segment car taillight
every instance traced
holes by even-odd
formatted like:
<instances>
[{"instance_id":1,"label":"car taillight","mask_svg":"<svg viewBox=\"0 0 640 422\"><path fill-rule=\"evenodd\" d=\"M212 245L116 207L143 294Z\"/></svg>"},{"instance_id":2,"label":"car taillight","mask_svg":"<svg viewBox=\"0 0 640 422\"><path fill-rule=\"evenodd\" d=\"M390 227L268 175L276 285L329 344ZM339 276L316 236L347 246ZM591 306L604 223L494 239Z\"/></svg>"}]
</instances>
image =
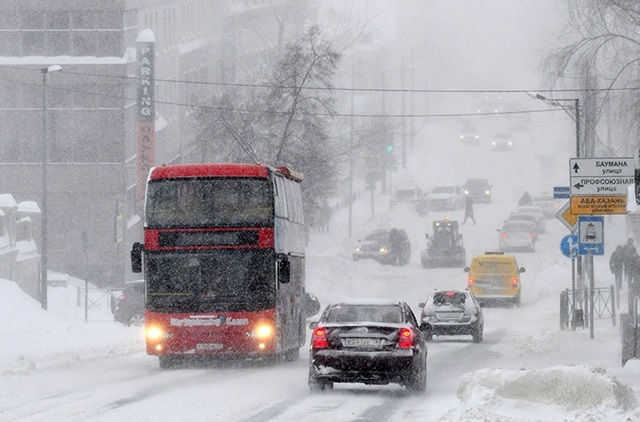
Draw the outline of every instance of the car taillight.
<instances>
[{"instance_id":1,"label":"car taillight","mask_svg":"<svg viewBox=\"0 0 640 422\"><path fill-rule=\"evenodd\" d=\"M403 349L408 349L412 347L414 343L414 332L410 329L405 327L400 330L398 334L398 348Z\"/></svg>"},{"instance_id":2,"label":"car taillight","mask_svg":"<svg viewBox=\"0 0 640 422\"><path fill-rule=\"evenodd\" d=\"M329 348L329 343L326 336L326 332L324 328L316 328L313 333L312 342L312 347L315 349L324 349Z\"/></svg>"},{"instance_id":3,"label":"car taillight","mask_svg":"<svg viewBox=\"0 0 640 422\"><path fill-rule=\"evenodd\" d=\"M468 278L468 284L469 286L473 285L475 281L471 278Z\"/></svg>"},{"instance_id":4,"label":"car taillight","mask_svg":"<svg viewBox=\"0 0 640 422\"><path fill-rule=\"evenodd\" d=\"M512 287L517 287L518 285L518 280L517 278L513 278L511 283L512 285Z\"/></svg>"}]
</instances>

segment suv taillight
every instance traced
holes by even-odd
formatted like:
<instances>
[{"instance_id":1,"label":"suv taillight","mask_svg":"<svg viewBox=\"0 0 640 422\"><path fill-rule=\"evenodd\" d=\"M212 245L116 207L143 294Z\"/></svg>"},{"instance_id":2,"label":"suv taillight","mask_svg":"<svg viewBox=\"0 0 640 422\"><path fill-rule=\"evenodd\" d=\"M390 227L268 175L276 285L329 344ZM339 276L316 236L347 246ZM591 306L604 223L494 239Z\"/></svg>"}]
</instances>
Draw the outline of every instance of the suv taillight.
<instances>
[{"instance_id":1,"label":"suv taillight","mask_svg":"<svg viewBox=\"0 0 640 422\"><path fill-rule=\"evenodd\" d=\"M474 280L472 278L468 278L468 286L472 286L474 284Z\"/></svg>"},{"instance_id":2,"label":"suv taillight","mask_svg":"<svg viewBox=\"0 0 640 422\"><path fill-rule=\"evenodd\" d=\"M329 348L329 343L326 336L326 332L324 328L316 328L313 333L312 342L312 349L325 349Z\"/></svg>"},{"instance_id":3,"label":"suv taillight","mask_svg":"<svg viewBox=\"0 0 640 422\"><path fill-rule=\"evenodd\" d=\"M517 278L513 278L511 283L512 285L512 287L517 287L518 285L518 280Z\"/></svg>"},{"instance_id":4,"label":"suv taillight","mask_svg":"<svg viewBox=\"0 0 640 422\"><path fill-rule=\"evenodd\" d=\"M408 349L412 347L414 343L414 332L410 329L405 327L401 329L398 333L398 348L403 349Z\"/></svg>"}]
</instances>

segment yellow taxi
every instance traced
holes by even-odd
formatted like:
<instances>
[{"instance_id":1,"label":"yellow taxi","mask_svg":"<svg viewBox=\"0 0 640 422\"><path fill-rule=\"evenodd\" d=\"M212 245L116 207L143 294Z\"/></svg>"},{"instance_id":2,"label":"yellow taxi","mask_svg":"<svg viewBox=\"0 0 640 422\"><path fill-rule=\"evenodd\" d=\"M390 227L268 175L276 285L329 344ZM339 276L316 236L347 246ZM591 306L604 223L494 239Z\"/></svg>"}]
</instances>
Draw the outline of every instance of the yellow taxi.
<instances>
[{"instance_id":1,"label":"yellow taxi","mask_svg":"<svg viewBox=\"0 0 640 422\"><path fill-rule=\"evenodd\" d=\"M520 305L521 289L521 285L520 274L526 271L524 267L519 267L515 256L511 255L507 255L502 252L485 252L485 254L473 257L470 266L464 268L464 272L468 272L468 289L475 296L479 302L484 304L495 303L510 303L516 305Z\"/></svg>"}]
</instances>

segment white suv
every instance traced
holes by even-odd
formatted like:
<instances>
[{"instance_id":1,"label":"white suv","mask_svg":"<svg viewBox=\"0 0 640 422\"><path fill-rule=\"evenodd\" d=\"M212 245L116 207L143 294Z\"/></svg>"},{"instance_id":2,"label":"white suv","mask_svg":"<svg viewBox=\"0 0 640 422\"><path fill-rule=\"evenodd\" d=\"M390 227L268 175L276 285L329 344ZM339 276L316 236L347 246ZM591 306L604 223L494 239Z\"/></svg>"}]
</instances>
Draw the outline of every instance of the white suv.
<instances>
[{"instance_id":1,"label":"white suv","mask_svg":"<svg viewBox=\"0 0 640 422\"><path fill-rule=\"evenodd\" d=\"M461 186L453 185L445 185L441 186L436 186L427 194L427 205L429 209L436 210L455 210L463 207L464 203L464 194Z\"/></svg>"}]
</instances>

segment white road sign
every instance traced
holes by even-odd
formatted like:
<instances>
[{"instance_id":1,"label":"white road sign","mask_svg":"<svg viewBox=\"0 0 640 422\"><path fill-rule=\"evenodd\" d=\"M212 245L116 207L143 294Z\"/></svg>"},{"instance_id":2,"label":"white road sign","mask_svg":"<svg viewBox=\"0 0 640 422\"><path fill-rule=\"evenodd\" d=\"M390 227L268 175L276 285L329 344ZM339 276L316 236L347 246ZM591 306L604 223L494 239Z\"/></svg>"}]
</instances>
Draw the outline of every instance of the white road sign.
<instances>
[{"instance_id":1,"label":"white road sign","mask_svg":"<svg viewBox=\"0 0 640 422\"><path fill-rule=\"evenodd\" d=\"M604 195L608 196L623 195L627 195L627 186L634 184L634 180L635 166L633 158L578 158L570 159L570 187L572 196L585 196Z\"/></svg>"}]
</instances>

